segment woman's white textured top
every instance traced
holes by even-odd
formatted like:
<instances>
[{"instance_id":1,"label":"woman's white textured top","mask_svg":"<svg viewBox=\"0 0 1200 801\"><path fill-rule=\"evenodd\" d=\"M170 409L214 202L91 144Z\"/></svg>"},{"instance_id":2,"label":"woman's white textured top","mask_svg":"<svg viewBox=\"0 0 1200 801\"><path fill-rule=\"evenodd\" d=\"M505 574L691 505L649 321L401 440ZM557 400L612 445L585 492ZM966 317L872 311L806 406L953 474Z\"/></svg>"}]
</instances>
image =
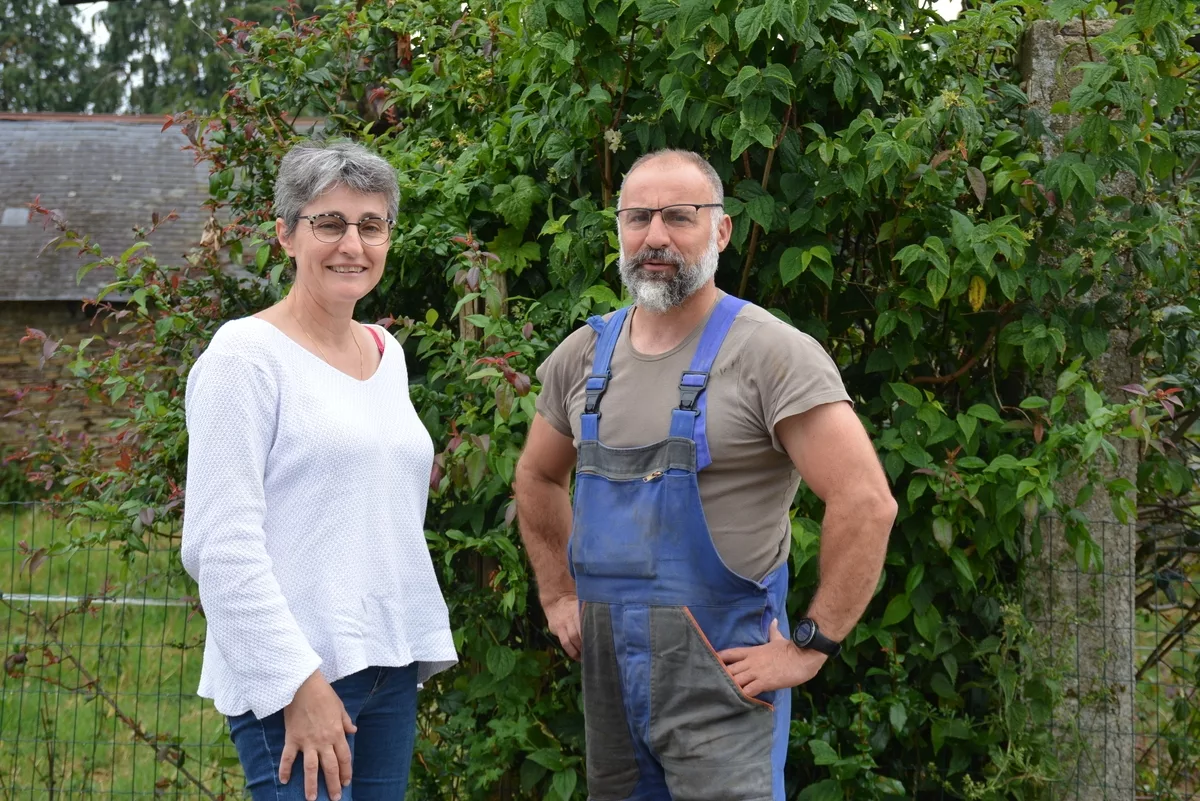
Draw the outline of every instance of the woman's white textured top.
<instances>
[{"instance_id":1,"label":"woman's white textured top","mask_svg":"<svg viewBox=\"0 0 1200 801\"><path fill-rule=\"evenodd\" d=\"M186 414L189 444L182 550L183 566L196 581L208 625L199 692L227 716L252 711L259 719L286 707L302 682L318 668L330 682L371 666L402 666L419 661L419 682L457 662L446 609L423 532L433 445L410 400L403 348L386 330L376 327L386 345L377 372L362 382L339 371L264 320L250 317L224 323L193 367L187 381Z\"/></svg>"}]
</instances>

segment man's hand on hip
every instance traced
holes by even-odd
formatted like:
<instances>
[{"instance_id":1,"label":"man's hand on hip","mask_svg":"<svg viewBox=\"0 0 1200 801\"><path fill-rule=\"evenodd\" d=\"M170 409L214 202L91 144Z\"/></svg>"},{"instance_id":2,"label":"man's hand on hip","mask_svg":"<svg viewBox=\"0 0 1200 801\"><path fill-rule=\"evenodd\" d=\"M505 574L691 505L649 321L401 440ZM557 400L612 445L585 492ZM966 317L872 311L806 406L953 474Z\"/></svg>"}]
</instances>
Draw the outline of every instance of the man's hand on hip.
<instances>
[{"instance_id":1,"label":"man's hand on hip","mask_svg":"<svg viewBox=\"0 0 1200 801\"><path fill-rule=\"evenodd\" d=\"M753 698L764 692L793 687L805 683L815 676L827 659L826 655L813 650L801 649L779 631L777 620L773 620L770 629L769 641L764 645L729 649L719 652L718 656L725 665L745 695Z\"/></svg>"},{"instance_id":2,"label":"man's hand on hip","mask_svg":"<svg viewBox=\"0 0 1200 801\"><path fill-rule=\"evenodd\" d=\"M543 605L549 629L559 640L569 657L577 661L581 658L581 628L579 603L576 594L570 593Z\"/></svg>"}]
</instances>

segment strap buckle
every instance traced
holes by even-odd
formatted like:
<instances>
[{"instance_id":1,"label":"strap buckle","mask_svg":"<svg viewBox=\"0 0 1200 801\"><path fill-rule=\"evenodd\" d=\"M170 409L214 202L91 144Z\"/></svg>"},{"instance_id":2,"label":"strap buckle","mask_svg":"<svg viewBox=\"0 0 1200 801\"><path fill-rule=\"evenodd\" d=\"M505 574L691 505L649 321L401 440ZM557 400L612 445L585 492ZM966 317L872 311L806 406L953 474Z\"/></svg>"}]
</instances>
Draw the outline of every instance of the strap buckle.
<instances>
[{"instance_id":1,"label":"strap buckle","mask_svg":"<svg viewBox=\"0 0 1200 801\"><path fill-rule=\"evenodd\" d=\"M679 408L684 411L696 412L699 396L706 388L709 376L707 372L684 371L679 387L680 397Z\"/></svg>"},{"instance_id":2,"label":"strap buckle","mask_svg":"<svg viewBox=\"0 0 1200 801\"><path fill-rule=\"evenodd\" d=\"M598 407L600 399L606 391L609 380L609 376L604 374L592 374L587 380L585 386L585 401L584 414L598 414Z\"/></svg>"}]
</instances>

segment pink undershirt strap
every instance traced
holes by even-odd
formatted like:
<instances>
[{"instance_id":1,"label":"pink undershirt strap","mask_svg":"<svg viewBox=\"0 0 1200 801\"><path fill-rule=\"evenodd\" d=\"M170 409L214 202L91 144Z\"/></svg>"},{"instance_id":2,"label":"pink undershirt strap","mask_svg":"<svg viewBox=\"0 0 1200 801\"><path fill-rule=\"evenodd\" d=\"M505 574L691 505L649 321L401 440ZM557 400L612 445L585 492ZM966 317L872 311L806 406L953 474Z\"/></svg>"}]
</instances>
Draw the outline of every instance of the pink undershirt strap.
<instances>
[{"instance_id":1,"label":"pink undershirt strap","mask_svg":"<svg viewBox=\"0 0 1200 801\"><path fill-rule=\"evenodd\" d=\"M379 334L371 327L365 326L375 341L379 352L381 356L384 354L385 346L383 341Z\"/></svg>"}]
</instances>

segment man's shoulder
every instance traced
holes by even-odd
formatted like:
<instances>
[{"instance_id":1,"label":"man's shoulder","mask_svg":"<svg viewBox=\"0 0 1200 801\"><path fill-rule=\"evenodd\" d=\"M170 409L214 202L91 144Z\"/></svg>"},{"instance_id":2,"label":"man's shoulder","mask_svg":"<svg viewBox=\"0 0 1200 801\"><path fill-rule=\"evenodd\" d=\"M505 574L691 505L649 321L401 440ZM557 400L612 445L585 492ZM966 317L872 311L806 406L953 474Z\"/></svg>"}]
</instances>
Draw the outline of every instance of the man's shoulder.
<instances>
[{"instance_id":1,"label":"man's shoulder","mask_svg":"<svg viewBox=\"0 0 1200 801\"><path fill-rule=\"evenodd\" d=\"M730 333L746 345L759 350L774 351L810 351L814 349L824 353L824 348L816 339L770 311L748 301L735 320Z\"/></svg>"},{"instance_id":2,"label":"man's shoulder","mask_svg":"<svg viewBox=\"0 0 1200 801\"><path fill-rule=\"evenodd\" d=\"M557 345L538 367L536 372L539 379L543 384L554 384L557 379L570 381L569 374L578 373L581 381L586 372L574 369L580 365L589 363L593 356L597 335L596 331L589 325L584 323L569 334ZM613 313L603 316L606 321L611 318Z\"/></svg>"}]
</instances>

